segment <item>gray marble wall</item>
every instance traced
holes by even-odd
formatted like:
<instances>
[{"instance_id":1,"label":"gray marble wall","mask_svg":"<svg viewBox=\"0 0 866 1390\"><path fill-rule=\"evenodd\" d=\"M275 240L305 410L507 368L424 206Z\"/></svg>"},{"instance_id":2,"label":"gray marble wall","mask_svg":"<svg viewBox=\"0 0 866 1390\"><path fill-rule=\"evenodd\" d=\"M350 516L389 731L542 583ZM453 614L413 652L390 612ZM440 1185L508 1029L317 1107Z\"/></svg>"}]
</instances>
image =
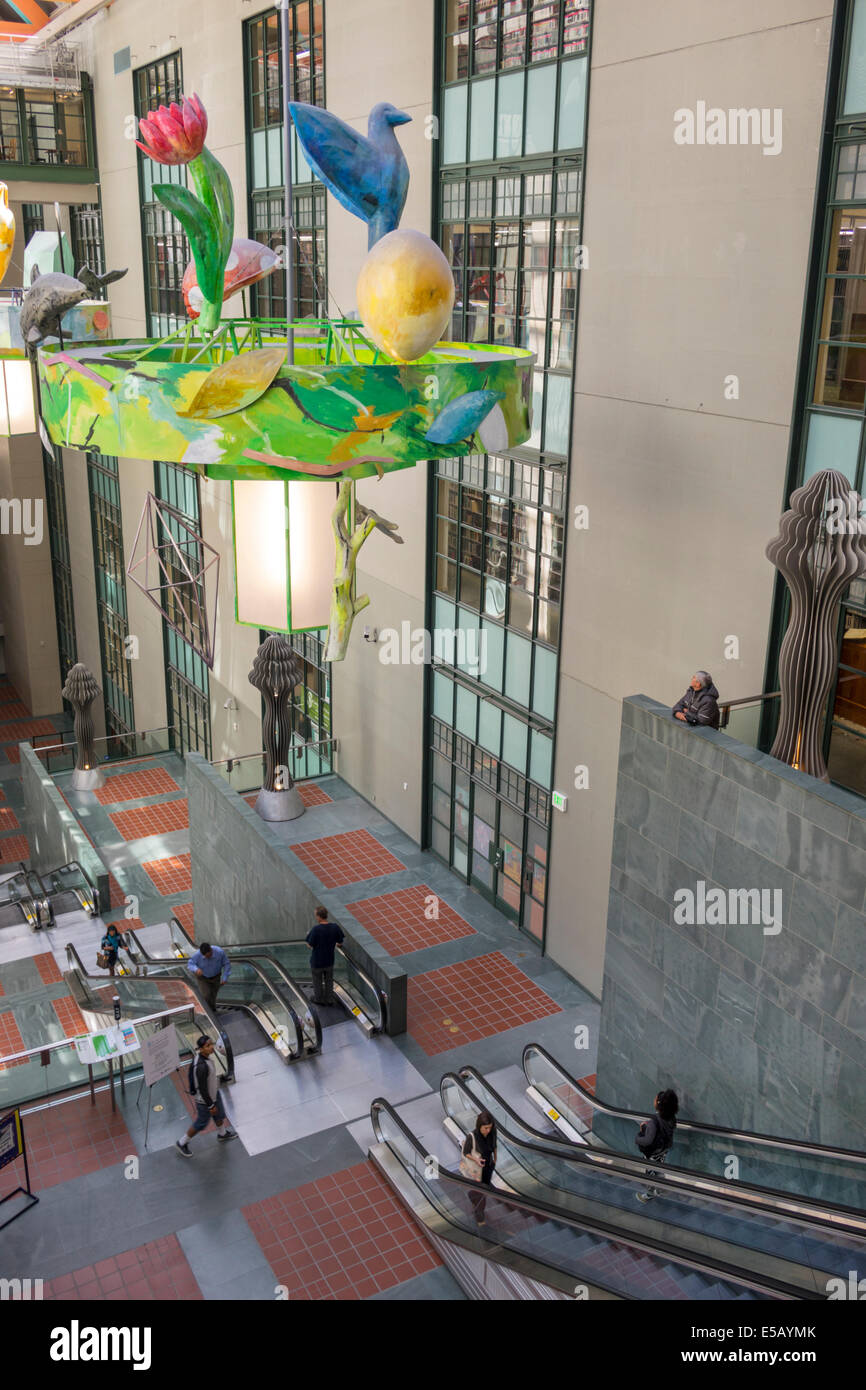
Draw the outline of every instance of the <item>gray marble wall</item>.
<instances>
[{"instance_id":1,"label":"gray marble wall","mask_svg":"<svg viewBox=\"0 0 866 1390\"><path fill-rule=\"evenodd\" d=\"M106 866L83 830L39 758L28 743L20 743L20 766L25 807L24 826L31 847L31 864L37 871L50 869L77 860L98 891L102 910L107 912L109 901L109 874Z\"/></svg>"},{"instance_id":2,"label":"gray marble wall","mask_svg":"<svg viewBox=\"0 0 866 1390\"><path fill-rule=\"evenodd\" d=\"M186 754L192 884L198 940L210 937L224 944L304 939L313 922L316 905L322 904L344 929L347 950L388 997L387 1031L394 1035L406 1030L407 979L405 973L359 923L348 928L340 918L338 907L330 908L327 890L322 891L313 875L255 812L199 753Z\"/></svg>"},{"instance_id":3,"label":"gray marble wall","mask_svg":"<svg viewBox=\"0 0 866 1390\"><path fill-rule=\"evenodd\" d=\"M661 1085L678 1089L683 1112L693 1118L856 1149L866 1146L866 803L718 733L674 722L668 708L639 695L623 703L598 1065L598 1094L632 1109L647 1106ZM773 921L773 896L767 921L742 921L746 904L731 900L729 890L762 889L777 895L778 921ZM700 884L725 890L724 903L698 913ZM683 889L695 894L693 921L682 921L690 906Z\"/></svg>"}]
</instances>

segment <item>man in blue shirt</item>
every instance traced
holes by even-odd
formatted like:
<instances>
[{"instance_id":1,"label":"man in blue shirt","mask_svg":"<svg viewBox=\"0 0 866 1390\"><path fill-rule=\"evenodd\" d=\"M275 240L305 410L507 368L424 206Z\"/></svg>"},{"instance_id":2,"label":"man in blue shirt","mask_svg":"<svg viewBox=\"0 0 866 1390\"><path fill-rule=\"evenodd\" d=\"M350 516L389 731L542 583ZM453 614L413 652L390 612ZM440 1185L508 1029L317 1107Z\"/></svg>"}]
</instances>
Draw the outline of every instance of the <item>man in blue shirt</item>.
<instances>
[{"instance_id":1,"label":"man in blue shirt","mask_svg":"<svg viewBox=\"0 0 866 1390\"><path fill-rule=\"evenodd\" d=\"M324 1005L337 1004L333 991L333 970L335 955L335 947L344 940L344 934L338 925L329 921L326 909L319 906L316 910L316 922L308 934L306 940L311 949L311 968L315 1003Z\"/></svg>"},{"instance_id":2,"label":"man in blue shirt","mask_svg":"<svg viewBox=\"0 0 866 1390\"><path fill-rule=\"evenodd\" d=\"M207 942L201 942L198 949L189 959L188 968L197 977L203 998L212 1011L216 1011L217 995L220 987L231 975L231 963L226 953L218 946L213 946Z\"/></svg>"}]
</instances>

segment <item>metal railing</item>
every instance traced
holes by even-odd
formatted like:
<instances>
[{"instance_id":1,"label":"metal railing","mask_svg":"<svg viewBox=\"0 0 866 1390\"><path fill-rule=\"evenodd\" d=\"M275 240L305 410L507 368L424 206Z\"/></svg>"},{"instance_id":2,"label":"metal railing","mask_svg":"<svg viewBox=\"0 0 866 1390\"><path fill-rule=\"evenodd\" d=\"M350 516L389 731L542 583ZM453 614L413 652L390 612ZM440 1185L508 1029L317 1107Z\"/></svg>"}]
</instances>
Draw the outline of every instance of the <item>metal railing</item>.
<instances>
[{"instance_id":1,"label":"metal railing","mask_svg":"<svg viewBox=\"0 0 866 1390\"><path fill-rule=\"evenodd\" d=\"M739 741L752 747L767 749L772 741L781 705L772 702L780 701L781 691L753 695L735 700L719 701L720 729Z\"/></svg>"},{"instance_id":2,"label":"metal railing","mask_svg":"<svg viewBox=\"0 0 866 1390\"><path fill-rule=\"evenodd\" d=\"M334 755L339 749L339 740L333 738L293 746L289 753L289 771L294 781L303 781L330 774L334 772ZM265 767L265 755L262 751L211 762L213 766L235 791L244 793L259 789L262 784Z\"/></svg>"},{"instance_id":3,"label":"metal railing","mask_svg":"<svg viewBox=\"0 0 866 1390\"><path fill-rule=\"evenodd\" d=\"M95 739L94 744L99 754L98 764L121 762L172 751L172 736L175 726L163 726L156 729L109 736ZM60 735L60 742L46 743L40 740L57 739L57 734L33 735L28 741L50 774L74 769L76 742L74 738L67 739Z\"/></svg>"},{"instance_id":4,"label":"metal railing","mask_svg":"<svg viewBox=\"0 0 866 1390\"><path fill-rule=\"evenodd\" d=\"M81 51L77 45L67 42L56 42L40 46L11 42L0 43L0 86L26 87L70 91L79 91L81 87Z\"/></svg>"}]
</instances>

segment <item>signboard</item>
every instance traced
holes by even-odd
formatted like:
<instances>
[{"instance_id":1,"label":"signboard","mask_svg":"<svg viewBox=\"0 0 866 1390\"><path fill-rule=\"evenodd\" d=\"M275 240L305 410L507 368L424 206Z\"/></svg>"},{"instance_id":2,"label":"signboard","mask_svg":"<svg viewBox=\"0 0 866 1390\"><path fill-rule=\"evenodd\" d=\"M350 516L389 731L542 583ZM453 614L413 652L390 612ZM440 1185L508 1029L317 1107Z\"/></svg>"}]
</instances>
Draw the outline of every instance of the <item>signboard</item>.
<instances>
[{"instance_id":1,"label":"signboard","mask_svg":"<svg viewBox=\"0 0 866 1390\"><path fill-rule=\"evenodd\" d=\"M177 1037L174 1027L169 1027L161 1030L149 1037L141 1040L140 1045L145 1082L149 1087L173 1073L180 1065Z\"/></svg>"},{"instance_id":2,"label":"signboard","mask_svg":"<svg viewBox=\"0 0 866 1390\"><path fill-rule=\"evenodd\" d=\"M79 1036L73 1039L79 1062L86 1065L110 1060L116 1057L138 1050L141 1045L133 1025L129 1023L121 1023L115 1027L109 1028L96 1033Z\"/></svg>"},{"instance_id":3,"label":"signboard","mask_svg":"<svg viewBox=\"0 0 866 1390\"><path fill-rule=\"evenodd\" d=\"M0 1121L0 1169L23 1155L24 1149L19 1110L14 1110Z\"/></svg>"},{"instance_id":4,"label":"signboard","mask_svg":"<svg viewBox=\"0 0 866 1390\"><path fill-rule=\"evenodd\" d=\"M561 792L553 791L551 794L551 801L553 808L561 812L565 812L567 808L567 796Z\"/></svg>"}]
</instances>

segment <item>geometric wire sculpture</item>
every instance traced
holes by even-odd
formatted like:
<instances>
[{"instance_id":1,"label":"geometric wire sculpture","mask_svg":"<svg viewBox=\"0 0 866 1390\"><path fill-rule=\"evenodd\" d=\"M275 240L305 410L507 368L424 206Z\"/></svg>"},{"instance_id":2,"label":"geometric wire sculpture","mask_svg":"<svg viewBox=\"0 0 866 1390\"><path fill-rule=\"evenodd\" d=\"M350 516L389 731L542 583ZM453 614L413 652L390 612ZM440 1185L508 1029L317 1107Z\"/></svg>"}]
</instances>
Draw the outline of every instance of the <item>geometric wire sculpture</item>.
<instances>
[{"instance_id":1,"label":"geometric wire sculpture","mask_svg":"<svg viewBox=\"0 0 866 1390\"><path fill-rule=\"evenodd\" d=\"M163 616L168 625L196 651L209 668L213 669L220 558L218 552L204 540L180 511L148 492L126 574ZM214 566L216 572L208 586L206 576ZM208 588L212 597L209 614Z\"/></svg>"}]
</instances>

